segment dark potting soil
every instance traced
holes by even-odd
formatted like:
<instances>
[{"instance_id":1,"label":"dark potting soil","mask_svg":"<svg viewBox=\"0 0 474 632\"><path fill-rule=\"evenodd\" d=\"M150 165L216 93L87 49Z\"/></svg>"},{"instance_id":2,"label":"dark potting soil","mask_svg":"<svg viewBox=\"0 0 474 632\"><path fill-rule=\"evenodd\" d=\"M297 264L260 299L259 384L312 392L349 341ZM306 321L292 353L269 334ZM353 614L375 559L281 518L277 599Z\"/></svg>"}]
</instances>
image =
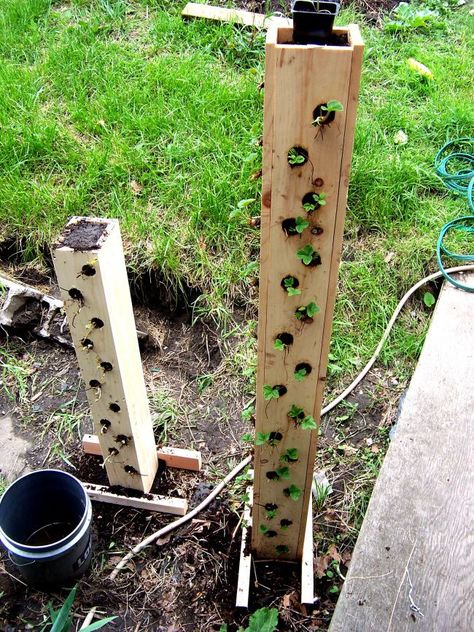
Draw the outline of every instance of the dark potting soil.
<instances>
[{"instance_id":1,"label":"dark potting soil","mask_svg":"<svg viewBox=\"0 0 474 632\"><path fill-rule=\"evenodd\" d=\"M68 247L80 251L87 251L99 248L101 240L108 228L108 224L103 222L85 219L81 219L76 223L67 226L60 239L56 247Z\"/></svg>"}]
</instances>

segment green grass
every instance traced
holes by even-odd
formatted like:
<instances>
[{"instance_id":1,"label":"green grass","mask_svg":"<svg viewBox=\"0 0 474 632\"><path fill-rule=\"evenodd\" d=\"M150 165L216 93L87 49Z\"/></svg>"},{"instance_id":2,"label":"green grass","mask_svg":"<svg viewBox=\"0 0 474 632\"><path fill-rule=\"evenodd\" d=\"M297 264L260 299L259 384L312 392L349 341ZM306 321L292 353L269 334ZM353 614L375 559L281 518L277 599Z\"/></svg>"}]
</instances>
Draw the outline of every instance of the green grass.
<instances>
[{"instance_id":1,"label":"green grass","mask_svg":"<svg viewBox=\"0 0 474 632\"><path fill-rule=\"evenodd\" d=\"M263 97L257 87L263 72L263 35L205 21L182 22L179 13L182 3L148 0L78 0L62 3L45 0L4 0L0 8L0 216L3 235L24 239L23 256L27 261L41 257L71 215L96 215L120 218L130 269L137 275L153 267L173 295L193 288L201 294L194 305L195 313L229 326L232 310L256 295L252 284L257 271L258 233L247 225L248 216L259 214L259 182L251 177L260 167ZM453 9L447 30L393 35L362 24L366 48L349 202L345 249L335 321L332 363L344 372L354 372L370 355L398 298L414 281L436 267L434 254L437 232L444 222L465 212L465 202L446 192L433 173L433 156L446 139L470 134L474 117L470 81L474 52L467 8ZM424 325L406 320L394 330L393 341L382 354L383 362L391 362L400 355L414 359L419 351ZM435 79L428 84L410 70L405 60L412 56L432 69ZM401 129L409 136L407 145L396 145L392 138ZM363 21L350 10L344 10L338 22ZM239 211L239 200L256 200ZM393 253L391 263L385 263L386 254Z\"/></svg>"}]
</instances>

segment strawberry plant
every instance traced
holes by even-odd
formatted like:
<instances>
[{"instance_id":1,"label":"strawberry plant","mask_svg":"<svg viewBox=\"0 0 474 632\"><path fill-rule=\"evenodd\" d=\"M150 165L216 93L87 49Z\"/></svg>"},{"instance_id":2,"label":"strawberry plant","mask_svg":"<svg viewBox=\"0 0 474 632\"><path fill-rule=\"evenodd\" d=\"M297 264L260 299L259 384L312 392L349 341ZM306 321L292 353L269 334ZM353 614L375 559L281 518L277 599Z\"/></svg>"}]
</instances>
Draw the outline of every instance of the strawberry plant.
<instances>
[{"instance_id":1,"label":"strawberry plant","mask_svg":"<svg viewBox=\"0 0 474 632\"><path fill-rule=\"evenodd\" d=\"M319 254L313 247L311 244L307 244L307 245L297 251L296 256L301 260L304 265L309 266L315 266L321 264L321 258Z\"/></svg>"},{"instance_id":2,"label":"strawberry plant","mask_svg":"<svg viewBox=\"0 0 474 632\"><path fill-rule=\"evenodd\" d=\"M312 322L313 318L320 310L318 306L314 302L310 302L307 306L304 305L297 308L295 315L297 319L303 322Z\"/></svg>"}]
</instances>

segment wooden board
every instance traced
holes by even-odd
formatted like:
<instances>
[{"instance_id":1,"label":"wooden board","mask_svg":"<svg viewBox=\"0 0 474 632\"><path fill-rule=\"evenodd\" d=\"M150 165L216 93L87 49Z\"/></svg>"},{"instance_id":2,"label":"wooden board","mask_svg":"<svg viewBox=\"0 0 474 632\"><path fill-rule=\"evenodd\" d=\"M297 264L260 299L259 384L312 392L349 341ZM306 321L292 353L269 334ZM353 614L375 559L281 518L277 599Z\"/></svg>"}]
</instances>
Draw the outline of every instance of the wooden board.
<instances>
[{"instance_id":1,"label":"wooden board","mask_svg":"<svg viewBox=\"0 0 474 632\"><path fill-rule=\"evenodd\" d=\"M310 505L307 513L305 537L301 566L301 603L313 605L315 600L314 593L314 546L313 521L312 498L310 498Z\"/></svg>"},{"instance_id":2,"label":"wooden board","mask_svg":"<svg viewBox=\"0 0 474 632\"><path fill-rule=\"evenodd\" d=\"M78 361L84 381L94 423L94 429L100 440L102 453L107 455L105 465L110 484L148 492L153 483L158 464L154 436L142 368L118 221L105 219L76 217L71 219L53 253L53 260Z\"/></svg>"},{"instance_id":3,"label":"wooden board","mask_svg":"<svg viewBox=\"0 0 474 632\"><path fill-rule=\"evenodd\" d=\"M338 34L347 34L348 46L300 46L292 44L292 30L274 25L268 31L265 86L264 173L262 196L262 217L258 351L256 433L278 432L283 436L277 445L256 446L252 547L258 557L273 558L276 552L284 559L301 559L303 550L317 435L317 431L303 430L288 419L288 411L294 403L318 422L326 372L327 358L345 213L347 191L363 45L356 25L335 29ZM330 100L339 100L343 106L332 124L318 130L313 125L315 107ZM271 480L266 476L285 465L281 458L287 449L298 449L298 460L288 464L290 479ZM310 220L310 226L301 235L287 236L282 228L282 221L300 216ZM302 197L313 192L326 194L326 204L308 216L303 208ZM320 253L321 265L314 267L305 266L296 256L298 250L309 244ZM314 301L320 310L311 323L304 324L295 317L296 308ZM288 163L288 151L293 147L301 147L308 152L309 159L304 165L293 167ZM284 385L288 392L278 399L266 402L263 393L265 386ZM280 284L289 274L297 279L300 296L289 296ZM274 350L276 336L284 332L293 335L293 343L283 351ZM295 367L301 363L310 364L311 372L301 381L294 380ZM297 501L284 495L291 484L302 492ZM278 510L274 518L268 519L266 504L277 504ZM280 519L292 521L288 530L280 529ZM261 525L267 526L278 535L268 538Z\"/></svg>"},{"instance_id":4,"label":"wooden board","mask_svg":"<svg viewBox=\"0 0 474 632\"><path fill-rule=\"evenodd\" d=\"M136 508L182 516L186 514L188 505L186 499L168 497L152 494L147 494L147 497L140 498L136 498L114 493L103 486L89 483L82 483L82 484L91 500L112 504L116 504Z\"/></svg>"},{"instance_id":5,"label":"wooden board","mask_svg":"<svg viewBox=\"0 0 474 632\"><path fill-rule=\"evenodd\" d=\"M267 28L271 22L276 20L281 24L287 24L292 21L285 18L281 18L272 16L268 16L243 10L232 9L195 3L190 2L186 4L182 12L183 18L199 18L217 21L230 22L247 26L252 26L258 28Z\"/></svg>"},{"instance_id":6,"label":"wooden board","mask_svg":"<svg viewBox=\"0 0 474 632\"><path fill-rule=\"evenodd\" d=\"M201 454L199 451L170 447L157 448L157 453L158 459L164 461L167 466L173 468L184 469L192 471L201 471L202 463ZM99 439L96 435L87 434L83 436L82 443L83 450L86 454L90 454L98 456L102 456L102 451Z\"/></svg>"},{"instance_id":7,"label":"wooden board","mask_svg":"<svg viewBox=\"0 0 474 632\"><path fill-rule=\"evenodd\" d=\"M420 359L411 382L392 441L376 484L356 546L349 571L330 628L330 632L471 632L474 628L474 602L472 598L474 586L474 389L474 294L461 291L445 283L438 301ZM411 609L410 596L424 616ZM470 273L467 283L474 284L474 273Z\"/></svg>"},{"instance_id":8,"label":"wooden board","mask_svg":"<svg viewBox=\"0 0 474 632\"><path fill-rule=\"evenodd\" d=\"M252 526L251 509L253 501L253 495L252 488L248 488L247 493L249 497L249 501L245 504L242 519L242 535L240 552L239 569L237 586L236 607L248 608L250 585L251 567L252 557L248 544L248 538L249 530Z\"/></svg>"}]
</instances>

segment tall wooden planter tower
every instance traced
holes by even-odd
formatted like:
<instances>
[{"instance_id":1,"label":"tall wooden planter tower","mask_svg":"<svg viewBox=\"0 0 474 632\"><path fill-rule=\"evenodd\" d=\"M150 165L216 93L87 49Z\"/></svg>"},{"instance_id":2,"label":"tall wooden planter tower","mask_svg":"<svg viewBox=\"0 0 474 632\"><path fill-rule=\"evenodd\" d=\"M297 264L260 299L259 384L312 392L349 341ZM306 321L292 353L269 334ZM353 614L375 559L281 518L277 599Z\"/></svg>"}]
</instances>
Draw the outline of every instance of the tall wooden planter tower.
<instances>
[{"instance_id":1,"label":"tall wooden planter tower","mask_svg":"<svg viewBox=\"0 0 474 632\"><path fill-rule=\"evenodd\" d=\"M265 96L259 329L254 496L252 522L252 551L259 558L301 560L309 505L322 396L324 387L343 232L363 48L358 26L334 29L332 45L294 45L292 28L275 23L269 29L266 48ZM324 107L332 101L339 110L329 114Z\"/></svg>"}]
</instances>

